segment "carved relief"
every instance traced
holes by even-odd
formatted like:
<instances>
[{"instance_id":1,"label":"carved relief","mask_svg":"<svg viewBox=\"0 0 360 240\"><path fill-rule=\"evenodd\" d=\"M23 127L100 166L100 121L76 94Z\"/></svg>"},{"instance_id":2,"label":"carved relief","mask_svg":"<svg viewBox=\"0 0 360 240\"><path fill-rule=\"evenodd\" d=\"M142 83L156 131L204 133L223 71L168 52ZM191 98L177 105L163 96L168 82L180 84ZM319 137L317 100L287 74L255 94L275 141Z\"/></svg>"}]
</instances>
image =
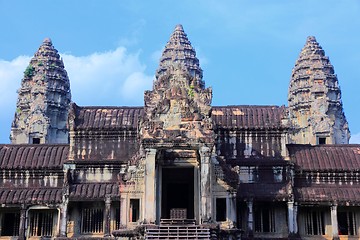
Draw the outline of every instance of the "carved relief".
<instances>
[{"instance_id":1,"label":"carved relief","mask_svg":"<svg viewBox=\"0 0 360 240\"><path fill-rule=\"evenodd\" d=\"M291 137L293 143L316 144L316 138L318 133L326 133L334 142L329 143L348 143L349 139L349 132L346 119L343 110L340 90L337 78L334 73L334 69L324 51L314 37L308 37L306 44L302 50L293 70L290 83L288 99L289 105L289 114L294 134ZM334 135L332 138L330 135Z\"/></svg>"},{"instance_id":2,"label":"carved relief","mask_svg":"<svg viewBox=\"0 0 360 240\"><path fill-rule=\"evenodd\" d=\"M71 99L69 80L62 61L57 51L53 46L51 40L47 38L43 43L35 54L25 71L18 97L17 108L12 126L11 137L12 143L29 143L29 134L33 132L38 132L44 139L43 143L68 143L68 130L66 125L69 106Z\"/></svg>"}]
</instances>

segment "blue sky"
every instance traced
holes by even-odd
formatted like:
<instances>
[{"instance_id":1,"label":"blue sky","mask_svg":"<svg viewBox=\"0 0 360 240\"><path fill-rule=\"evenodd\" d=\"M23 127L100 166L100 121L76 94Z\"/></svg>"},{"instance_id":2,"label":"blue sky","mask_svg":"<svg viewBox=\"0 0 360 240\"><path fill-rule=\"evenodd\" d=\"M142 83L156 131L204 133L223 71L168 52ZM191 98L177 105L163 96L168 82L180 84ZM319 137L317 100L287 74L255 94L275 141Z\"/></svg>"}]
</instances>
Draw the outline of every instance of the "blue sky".
<instances>
[{"instance_id":1,"label":"blue sky","mask_svg":"<svg viewBox=\"0 0 360 240\"><path fill-rule=\"evenodd\" d=\"M22 75L29 61L45 37L50 37L55 47L61 54L71 82L72 100L79 105L122 105L143 106L143 91L152 88L152 82L162 50L169 38L176 24L182 24L199 57L206 85L213 87L213 105L287 105L287 92L292 69L308 35L314 35L325 51L334 67L339 80L345 112L352 135L352 142L360 143L360 71L360 0L312 0L290 1L281 0L217 1L213 0L151 1L122 1L118 0L96 1L87 0L19 1L0 0L0 127L0 143L8 143L11 123L16 107L17 90L20 86Z\"/></svg>"}]
</instances>

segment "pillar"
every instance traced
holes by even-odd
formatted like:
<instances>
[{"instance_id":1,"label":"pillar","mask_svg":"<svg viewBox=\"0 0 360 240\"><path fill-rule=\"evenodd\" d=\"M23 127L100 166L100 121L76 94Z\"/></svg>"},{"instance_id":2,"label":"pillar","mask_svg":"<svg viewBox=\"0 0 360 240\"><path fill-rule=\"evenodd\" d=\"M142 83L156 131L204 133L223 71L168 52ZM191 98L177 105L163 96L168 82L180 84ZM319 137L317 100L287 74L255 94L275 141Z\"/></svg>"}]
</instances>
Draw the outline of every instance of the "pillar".
<instances>
[{"instance_id":1,"label":"pillar","mask_svg":"<svg viewBox=\"0 0 360 240\"><path fill-rule=\"evenodd\" d=\"M127 225L127 209L126 205L127 206L126 202L127 202L125 197L120 197L120 225L121 227L124 226L126 227Z\"/></svg>"},{"instance_id":2,"label":"pillar","mask_svg":"<svg viewBox=\"0 0 360 240\"><path fill-rule=\"evenodd\" d=\"M26 214L26 206L24 205L22 205L20 211L20 215L19 232L19 238L17 239L22 240L26 239L25 238L25 234L26 228L25 230Z\"/></svg>"},{"instance_id":3,"label":"pillar","mask_svg":"<svg viewBox=\"0 0 360 240\"><path fill-rule=\"evenodd\" d=\"M68 197L66 197L63 199L63 203L61 204L60 213L61 214L60 219L60 237L66 237L67 235L67 215L68 201Z\"/></svg>"},{"instance_id":4,"label":"pillar","mask_svg":"<svg viewBox=\"0 0 360 240\"><path fill-rule=\"evenodd\" d=\"M289 234L293 234L294 232L294 203L295 202L291 201L287 203L288 209L288 226Z\"/></svg>"},{"instance_id":5,"label":"pillar","mask_svg":"<svg viewBox=\"0 0 360 240\"><path fill-rule=\"evenodd\" d=\"M254 227L253 218L253 200L251 199L247 201L248 214L247 223L248 232L248 236L253 236L253 225Z\"/></svg>"},{"instance_id":6,"label":"pillar","mask_svg":"<svg viewBox=\"0 0 360 240\"><path fill-rule=\"evenodd\" d=\"M200 187L201 213L201 217L202 223L207 222L211 219L212 219L212 207L211 184L211 180L210 175L211 177L210 166L210 157L211 153L209 147L201 147L199 152L200 154L200 160L201 164L200 169L201 167L200 174L200 183L201 183Z\"/></svg>"},{"instance_id":7,"label":"pillar","mask_svg":"<svg viewBox=\"0 0 360 240\"><path fill-rule=\"evenodd\" d=\"M298 234L298 220L297 222L298 216L297 218L298 214L298 205L295 203L293 210L294 220L294 226L293 224L294 228L294 233L297 234Z\"/></svg>"},{"instance_id":8,"label":"pillar","mask_svg":"<svg viewBox=\"0 0 360 240\"><path fill-rule=\"evenodd\" d=\"M159 224L160 224L161 218L162 204L161 200L162 192L162 168L160 165L156 165L156 180L157 178L156 187L156 200L157 198L156 205L156 223Z\"/></svg>"},{"instance_id":9,"label":"pillar","mask_svg":"<svg viewBox=\"0 0 360 240\"><path fill-rule=\"evenodd\" d=\"M233 194L230 194L227 198L227 219L228 219L230 223L229 224L229 228L232 228L236 227L236 208L236 200Z\"/></svg>"},{"instance_id":10,"label":"pillar","mask_svg":"<svg viewBox=\"0 0 360 240\"><path fill-rule=\"evenodd\" d=\"M145 212L144 217L144 222L149 223L154 223L156 219L156 192L155 185L156 181L155 176L155 165L156 149L147 149L146 151L145 168L145 188L144 209Z\"/></svg>"},{"instance_id":11,"label":"pillar","mask_svg":"<svg viewBox=\"0 0 360 240\"><path fill-rule=\"evenodd\" d=\"M200 212L201 208L200 195L200 175L199 166L195 166L194 169L194 205L195 219L197 224L200 224L201 220L201 216Z\"/></svg>"},{"instance_id":12,"label":"pillar","mask_svg":"<svg viewBox=\"0 0 360 240\"><path fill-rule=\"evenodd\" d=\"M332 231L332 235L334 240L337 239L339 239L338 230L337 212L337 204L335 204L331 206L331 219Z\"/></svg>"},{"instance_id":13,"label":"pillar","mask_svg":"<svg viewBox=\"0 0 360 240\"><path fill-rule=\"evenodd\" d=\"M110 237L111 235L110 230L111 212L111 199L108 195L105 199L105 203L104 220L104 236L106 237Z\"/></svg>"}]
</instances>

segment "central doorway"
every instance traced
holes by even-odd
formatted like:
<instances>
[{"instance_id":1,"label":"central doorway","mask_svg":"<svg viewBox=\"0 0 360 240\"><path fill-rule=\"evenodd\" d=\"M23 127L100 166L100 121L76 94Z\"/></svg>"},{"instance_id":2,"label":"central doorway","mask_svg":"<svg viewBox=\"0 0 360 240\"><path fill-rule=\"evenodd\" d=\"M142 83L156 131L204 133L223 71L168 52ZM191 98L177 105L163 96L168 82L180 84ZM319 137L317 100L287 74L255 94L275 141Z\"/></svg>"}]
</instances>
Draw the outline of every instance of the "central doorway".
<instances>
[{"instance_id":1,"label":"central doorway","mask_svg":"<svg viewBox=\"0 0 360 240\"><path fill-rule=\"evenodd\" d=\"M173 215L175 211L182 211L183 214L185 214L184 218L189 219L194 219L194 206L195 202L194 195L194 167L163 167L162 170L161 198L161 219L172 219L171 212Z\"/></svg>"}]
</instances>

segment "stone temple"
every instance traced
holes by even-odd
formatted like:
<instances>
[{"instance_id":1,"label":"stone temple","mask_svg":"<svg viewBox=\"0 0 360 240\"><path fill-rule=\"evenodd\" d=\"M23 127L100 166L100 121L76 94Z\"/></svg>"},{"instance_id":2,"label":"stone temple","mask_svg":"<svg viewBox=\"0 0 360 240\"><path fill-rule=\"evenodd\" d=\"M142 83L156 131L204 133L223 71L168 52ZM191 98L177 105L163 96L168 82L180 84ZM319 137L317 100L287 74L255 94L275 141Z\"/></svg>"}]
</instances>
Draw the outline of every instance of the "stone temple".
<instances>
[{"instance_id":1,"label":"stone temple","mask_svg":"<svg viewBox=\"0 0 360 240\"><path fill-rule=\"evenodd\" d=\"M212 89L206 86L196 53L182 27L178 24L163 51L152 88L144 93L144 107L130 107L79 106L71 101L70 82L62 60L50 39L45 39L25 70L18 94L17 106L10 134L11 144L0 144L0 239L223 239L360 239L360 145L348 145L350 134L342 104L339 83L329 58L314 37L308 37L291 74L288 96L288 106L252 106L246 105L212 106Z\"/></svg>"}]
</instances>

